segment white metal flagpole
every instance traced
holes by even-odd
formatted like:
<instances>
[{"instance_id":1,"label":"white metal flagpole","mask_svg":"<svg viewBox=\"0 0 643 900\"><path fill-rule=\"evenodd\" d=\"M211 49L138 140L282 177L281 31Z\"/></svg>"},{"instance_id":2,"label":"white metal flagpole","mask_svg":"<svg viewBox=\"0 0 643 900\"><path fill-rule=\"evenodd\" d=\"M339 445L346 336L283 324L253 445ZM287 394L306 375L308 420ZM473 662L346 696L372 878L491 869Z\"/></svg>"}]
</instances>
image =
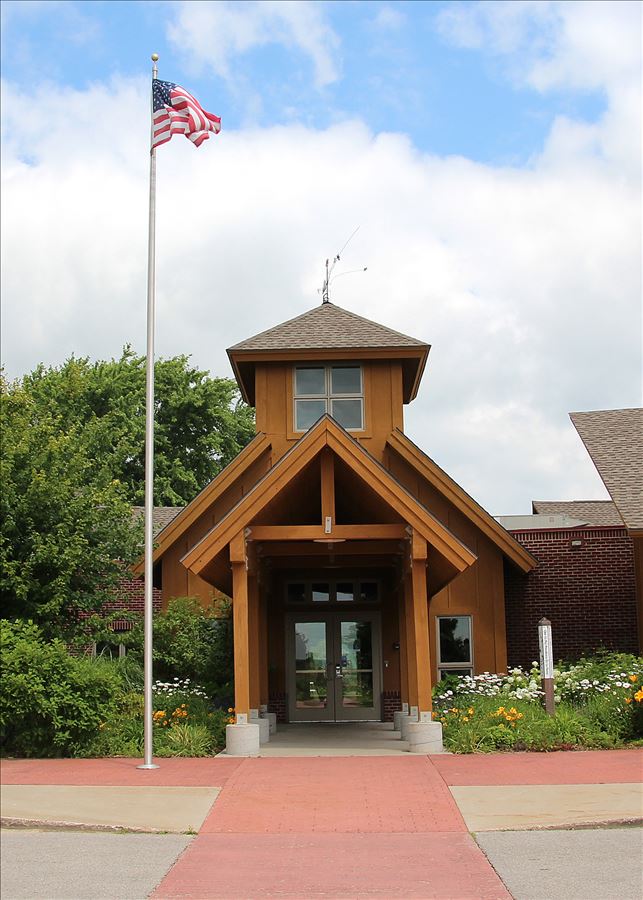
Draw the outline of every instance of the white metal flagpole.
<instances>
[{"instance_id":1,"label":"white metal flagpole","mask_svg":"<svg viewBox=\"0 0 643 900\"><path fill-rule=\"evenodd\" d=\"M153 698L152 694L153 674L153 522L154 498L154 357L155 311L155 233L156 211L156 151L153 145L153 99L152 95L150 114L150 149L149 218L147 304L146 400L145 459L145 484L144 599L144 763L137 768L154 769L159 767L153 761ZM152 81L158 78L158 54L152 54Z\"/></svg>"}]
</instances>

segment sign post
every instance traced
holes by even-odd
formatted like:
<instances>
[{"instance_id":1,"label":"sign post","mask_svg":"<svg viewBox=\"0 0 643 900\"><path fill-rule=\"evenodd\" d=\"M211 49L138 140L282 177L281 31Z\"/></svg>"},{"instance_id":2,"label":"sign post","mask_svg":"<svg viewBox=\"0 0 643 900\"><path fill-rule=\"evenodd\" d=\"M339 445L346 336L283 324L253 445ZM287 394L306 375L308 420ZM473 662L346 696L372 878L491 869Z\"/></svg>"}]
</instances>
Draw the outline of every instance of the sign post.
<instances>
[{"instance_id":1,"label":"sign post","mask_svg":"<svg viewBox=\"0 0 643 900\"><path fill-rule=\"evenodd\" d=\"M540 665L542 684L545 700L545 709L549 715L555 715L554 683L553 660L552 631L551 622L546 618L542 618L538 624L538 631L540 658Z\"/></svg>"}]
</instances>

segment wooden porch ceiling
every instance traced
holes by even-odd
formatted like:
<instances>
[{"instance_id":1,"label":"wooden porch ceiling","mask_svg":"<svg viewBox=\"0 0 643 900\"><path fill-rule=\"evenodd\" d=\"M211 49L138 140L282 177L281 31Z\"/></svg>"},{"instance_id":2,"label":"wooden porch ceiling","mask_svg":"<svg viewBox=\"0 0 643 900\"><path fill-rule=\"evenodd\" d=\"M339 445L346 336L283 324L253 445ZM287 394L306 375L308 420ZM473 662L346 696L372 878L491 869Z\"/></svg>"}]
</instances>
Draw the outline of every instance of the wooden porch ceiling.
<instances>
[{"instance_id":1,"label":"wooden porch ceiling","mask_svg":"<svg viewBox=\"0 0 643 900\"><path fill-rule=\"evenodd\" d=\"M331 542L334 556L394 560L410 547L412 553L418 539L430 546L439 568L441 581L447 582L476 561L476 555L433 516L331 418L326 416L321 419L219 523L183 557L182 562L187 568L219 587L218 580L233 560L226 549L239 538L246 547L262 545L262 555L284 559L304 556L321 562Z\"/></svg>"}]
</instances>

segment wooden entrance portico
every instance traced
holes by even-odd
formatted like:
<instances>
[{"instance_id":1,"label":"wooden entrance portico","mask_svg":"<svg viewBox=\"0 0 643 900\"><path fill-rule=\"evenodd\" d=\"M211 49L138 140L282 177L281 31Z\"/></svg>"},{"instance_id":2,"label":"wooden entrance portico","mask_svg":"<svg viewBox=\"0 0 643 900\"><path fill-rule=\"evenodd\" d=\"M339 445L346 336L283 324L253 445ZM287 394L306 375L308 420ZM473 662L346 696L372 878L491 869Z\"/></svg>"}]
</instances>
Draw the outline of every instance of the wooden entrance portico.
<instances>
[{"instance_id":1,"label":"wooden entrance portico","mask_svg":"<svg viewBox=\"0 0 643 900\"><path fill-rule=\"evenodd\" d=\"M269 635L284 629L286 609L276 594L286 572L322 577L331 566L346 573L383 572L386 588L381 599L383 641L388 645L399 645L399 657L390 661L398 668L401 700L417 710L420 721L431 720L431 668L429 637L429 597L475 561L476 556L408 493L393 477L329 416L324 416L269 471L181 560L190 571L233 596L235 705L237 723L243 723L269 699L269 663L284 667L285 647L270 646Z\"/></svg>"}]
</instances>

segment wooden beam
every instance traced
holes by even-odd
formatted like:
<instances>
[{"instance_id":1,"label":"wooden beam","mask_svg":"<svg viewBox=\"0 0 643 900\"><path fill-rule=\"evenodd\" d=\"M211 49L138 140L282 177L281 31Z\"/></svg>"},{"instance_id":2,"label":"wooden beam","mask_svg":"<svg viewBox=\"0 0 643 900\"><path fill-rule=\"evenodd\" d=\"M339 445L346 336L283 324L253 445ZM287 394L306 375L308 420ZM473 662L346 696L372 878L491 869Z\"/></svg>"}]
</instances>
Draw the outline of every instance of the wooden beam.
<instances>
[{"instance_id":1,"label":"wooden beam","mask_svg":"<svg viewBox=\"0 0 643 900\"><path fill-rule=\"evenodd\" d=\"M250 705L250 686L249 673L250 661L249 628L248 579L245 562L234 562L232 566L233 586L234 669L235 693L235 709L237 716L237 722L243 722L248 720Z\"/></svg>"},{"instance_id":2,"label":"wooden beam","mask_svg":"<svg viewBox=\"0 0 643 900\"><path fill-rule=\"evenodd\" d=\"M407 649L407 639L405 621L404 591L403 584L398 588L396 600L398 609L398 617L399 639L400 649L399 653L400 665L400 689L401 701L408 704L409 700L408 672Z\"/></svg>"},{"instance_id":3,"label":"wooden beam","mask_svg":"<svg viewBox=\"0 0 643 900\"><path fill-rule=\"evenodd\" d=\"M248 645L249 681L249 701L251 709L259 709L260 701L260 666L259 601L257 578L253 575L248 576L248 622L249 636Z\"/></svg>"},{"instance_id":4,"label":"wooden beam","mask_svg":"<svg viewBox=\"0 0 643 900\"><path fill-rule=\"evenodd\" d=\"M269 700L269 654L268 631L268 604L267 597L264 590L262 590L260 584L259 597L259 660L260 704L268 704Z\"/></svg>"},{"instance_id":5,"label":"wooden beam","mask_svg":"<svg viewBox=\"0 0 643 900\"><path fill-rule=\"evenodd\" d=\"M417 686L420 721L424 719L430 721L431 717L432 703L431 690L432 684L430 650L426 569L426 561L422 559L413 559L411 568L412 600L412 613L414 621L415 655L414 663L417 671Z\"/></svg>"},{"instance_id":6,"label":"wooden beam","mask_svg":"<svg viewBox=\"0 0 643 900\"><path fill-rule=\"evenodd\" d=\"M404 596L404 613L407 656L408 699L409 707L418 707L417 657L415 634L415 623L413 603L413 589L411 573L406 572L404 578L403 588Z\"/></svg>"},{"instance_id":7,"label":"wooden beam","mask_svg":"<svg viewBox=\"0 0 643 900\"><path fill-rule=\"evenodd\" d=\"M334 467L334 454L328 448L324 448L321 453L321 500L322 528L324 528L327 519L330 519L331 528L335 527L335 490Z\"/></svg>"},{"instance_id":8,"label":"wooden beam","mask_svg":"<svg viewBox=\"0 0 643 900\"><path fill-rule=\"evenodd\" d=\"M329 546L332 546L332 552L335 556L386 555L402 556L408 549L407 545L400 541L388 540L366 540L362 541L350 541L329 545L310 541L304 542L280 541L260 543L258 551L261 558L275 557L328 556L329 552Z\"/></svg>"},{"instance_id":9,"label":"wooden beam","mask_svg":"<svg viewBox=\"0 0 643 900\"><path fill-rule=\"evenodd\" d=\"M405 524L352 524L350 525L334 525L332 534L326 534L322 525L259 525L249 526L248 541L310 541L319 540L326 541L334 539L349 540L401 540L408 537Z\"/></svg>"}]
</instances>

